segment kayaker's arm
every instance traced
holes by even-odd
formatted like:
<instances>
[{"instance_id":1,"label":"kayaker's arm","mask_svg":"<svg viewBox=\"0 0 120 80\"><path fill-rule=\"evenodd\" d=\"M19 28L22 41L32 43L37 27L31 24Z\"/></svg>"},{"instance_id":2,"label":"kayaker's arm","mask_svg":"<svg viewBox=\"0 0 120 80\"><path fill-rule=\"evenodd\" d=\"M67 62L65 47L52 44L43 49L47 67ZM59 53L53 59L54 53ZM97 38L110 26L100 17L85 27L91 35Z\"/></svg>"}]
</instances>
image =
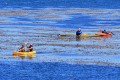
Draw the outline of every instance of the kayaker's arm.
<instances>
[{"instance_id":1,"label":"kayaker's arm","mask_svg":"<svg viewBox=\"0 0 120 80\"><path fill-rule=\"evenodd\" d=\"M108 32L109 34L114 35L116 35L112 32Z\"/></svg>"}]
</instances>

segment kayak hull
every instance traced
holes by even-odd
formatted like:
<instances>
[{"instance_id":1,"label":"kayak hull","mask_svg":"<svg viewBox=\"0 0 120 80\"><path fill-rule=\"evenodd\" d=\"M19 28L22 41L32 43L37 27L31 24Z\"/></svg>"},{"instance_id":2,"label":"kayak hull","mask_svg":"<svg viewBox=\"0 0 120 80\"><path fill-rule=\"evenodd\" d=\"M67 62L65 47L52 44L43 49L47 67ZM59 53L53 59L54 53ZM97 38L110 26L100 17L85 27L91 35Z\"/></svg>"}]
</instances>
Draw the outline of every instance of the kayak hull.
<instances>
[{"instance_id":1,"label":"kayak hull","mask_svg":"<svg viewBox=\"0 0 120 80\"><path fill-rule=\"evenodd\" d=\"M36 51L26 52L22 52L14 51L13 54L13 56L18 56L22 58L26 57L30 58L35 57Z\"/></svg>"},{"instance_id":2,"label":"kayak hull","mask_svg":"<svg viewBox=\"0 0 120 80\"><path fill-rule=\"evenodd\" d=\"M101 37L99 35L93 34L82 34L79 36L84 37ZM74 34L59 34L59 36L77 36Z\"/></svg>"},{"instance_id":3,"label":"kayak hull","mask_svg":"<svg viewBox=\"0 0 120 80\"><path fill-rule=\"evenodd\" d=\"M96 35L103 37L110 37L111 35L111 33L106 34L104 33L97 33Z\"/></svg>"}]
</instances>

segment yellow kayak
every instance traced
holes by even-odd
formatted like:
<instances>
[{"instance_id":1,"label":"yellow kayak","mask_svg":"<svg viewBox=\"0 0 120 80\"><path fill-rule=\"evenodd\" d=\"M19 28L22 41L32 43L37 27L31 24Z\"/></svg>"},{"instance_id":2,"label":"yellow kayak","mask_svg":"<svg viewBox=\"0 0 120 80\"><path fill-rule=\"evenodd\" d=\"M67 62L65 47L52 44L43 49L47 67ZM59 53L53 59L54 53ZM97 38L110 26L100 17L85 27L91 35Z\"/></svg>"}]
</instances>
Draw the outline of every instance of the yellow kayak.
<instances>
[{"instance_id":1,"label":"yellow kayak","mask_svg":"<svg viewBox=\"0 0 120 80\"><path fill-rule=\"evenodd\" d=\"M13 56L18 56L22 58L26 57L30 58L35 57L36 51L26 52L22 52L14 51L13 54Z\"/></svg>"},{"instance_id":2,"label":"yellow kayak","mask_svg":"<svg viewBox=\"0 0 120 80\"><path fill-rule=\"evenodd\" d=\"M79 36L84 37L101 37L99 35L93 34L82 34ZM76 34L59 34L59 36L76 36Z\"/></svg>"}]
</instances>

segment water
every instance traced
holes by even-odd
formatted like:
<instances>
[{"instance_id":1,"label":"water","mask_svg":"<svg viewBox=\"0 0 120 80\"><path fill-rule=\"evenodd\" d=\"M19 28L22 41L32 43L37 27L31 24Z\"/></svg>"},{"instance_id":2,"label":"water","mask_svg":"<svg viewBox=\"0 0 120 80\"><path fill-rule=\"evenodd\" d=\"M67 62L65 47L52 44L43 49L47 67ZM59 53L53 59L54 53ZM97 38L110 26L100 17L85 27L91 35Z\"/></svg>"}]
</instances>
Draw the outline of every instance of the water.
<instances>
[{"instance_id":1,"label":"water","mask_svg":"<svg viewBox=\"0 0 120 80\"><path fill-rule=\"evenodd\" d=\"M118 0L106 0L108 1L102 0L91 0L93 1L85 0L22 0L16 1L18 0L11 0L13 1L9 0L1 0L1 3L0 8L12 8L27 9L32 9L47 8L62 8L60 7L65 8L105 8L112 9L110 8L114 9L118 9L120 8L119 4L120 6L120 1Z\"/></svg>"},{"instance_id":2,"label":"water","mask_svg":"<svg viewBox=\"0 0 120 80\"><path fill-rule=\"evenodd\" d=\"M112 67L100 66L92 65L94 66L88 65L76 65L72 64L58 63L37 63L21 62L7 62L3 63L0 63L0 71L2 74L0 75L1 79L2 80L9 80L7 79L14 80L26 80L24 79L32 80L30 79L39 80L37 79L42 80L56 80L54 79L61 80L89 80L87 79L92 80L97 80L95 79L100 80L106 79L113 80L119 80L120 76L119 77L119 72L120 68L118 67ZM9 74L10 75L6 74L6 70L8 74L9 72ZM2 67L3 65L4 67L4 68Z\"/></svg>"},{"instance_id":3,"label":"water","mask_svg":"<svg viewBox=\"0 0 120 80\"><path fill-rule=\"evenodd\" d=\"M119 11L120 13L119 6L120 2L119 0L113 1L115 0L106 0L108 1L100 0L95 0L91 1L87 0L50 0L44 0L38 1L40 0L26 0L28 1L19 0L19 2L15 0L9 1L11 0L5 0L7 1L2 0L1 3L0 8L1 8L0 12L1 20L0 18L1 24L2 25L3 23L4 27L6 25L18 25L20 26L25 25L42 26L56 27L69 28L76 28L80 27L84 29L85 28L90 28L95 29L100 27L106 29L110 28L110 29L115 26L119 26L120 20L120 16Z\"/></svg>"},{"instance_id":4,"label":"water","mask_svg":"<svg viewBox=\"0 0 120 80\"><path fill-rule=\"evenodd\" d=\"M120 0L18 0L0 0L0 44L0 74L1 72L0 79L3 80L17 80L15 79L22 80L30 79L39 80L37 79L46 80L55 80L53 79L62 80L60 79L69 80L80 80L78 79L87 80L87 79L94 80L119 80L119 71L120 61L119 57L120 57L119 53L120 45L120 34L119 36L120 28ZM105 29L113 32L115 35L112 36L112 38L86 38L78 39L74 36L70 37L61 37L57 34L74 34L77 28L81 27L83 33L88 33L92 34L97 33L99 27L100 28ZM32 60L26 58L22 59L18 57L12 57L12 51L17 50L16 46L21 46L23 42L28 42L28 44L32 43L36 52L37 50L36 58L30 59Z\"/></svg>"}]
</instances>

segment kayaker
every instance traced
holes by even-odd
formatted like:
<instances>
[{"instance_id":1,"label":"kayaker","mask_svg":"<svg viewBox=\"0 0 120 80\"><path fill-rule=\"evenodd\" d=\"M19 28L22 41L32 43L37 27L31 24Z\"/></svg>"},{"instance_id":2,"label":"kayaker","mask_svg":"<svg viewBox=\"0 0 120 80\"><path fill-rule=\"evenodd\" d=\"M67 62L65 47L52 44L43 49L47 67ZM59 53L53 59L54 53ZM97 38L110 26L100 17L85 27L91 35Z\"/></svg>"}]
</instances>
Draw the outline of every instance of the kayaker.
<instances>
[{"instance_id":1,"label":"kayaker","mask_svg":"<svg viewBox=\"0 0 120 80\"><path fill-rule=\"evenodd\" d=\"M77 36L82 34L82 32L80 28L78 28L78 31L77 29L76 34Z\"/></svg>"},{"instance_id":2,"label":"kayaker","mask_svg":"<svg viewBox=\"0 0 120 80\"><path fill-rule=\"evenodd\" d=\"M23 43L21 48L19 48L19 52L25 52L24 44Z\"/></svg>"},{"instance_id":3,"label":"kayaker","mask_svg":"<svg viewBox=\"0 0 120 80\"><path fill-rule=\"evenodd\" d=\"M105 30L101 30L101 28L99 28L98 31L102 33L108 34L109 33Z\"/></svg>"},{"instance_id":4,"label":"kayaker","mask_svg":"<svg viewBox=\"0 0 120 80\"><path fill-rule=\"evenodd\" d=\"M28 52L34 51L33 50L33 45L31 43L28 48Z\"/></svg>"},{"instance_id":5,"label":"kayaker","mask_svg":"<svg viewBox=\"0 0 120 80\"><path fill-rule=\"evenodd\" d=\"M101 32L107 34L109 33L105 30L104 30Z\"/></svg>"}]
</instances>

